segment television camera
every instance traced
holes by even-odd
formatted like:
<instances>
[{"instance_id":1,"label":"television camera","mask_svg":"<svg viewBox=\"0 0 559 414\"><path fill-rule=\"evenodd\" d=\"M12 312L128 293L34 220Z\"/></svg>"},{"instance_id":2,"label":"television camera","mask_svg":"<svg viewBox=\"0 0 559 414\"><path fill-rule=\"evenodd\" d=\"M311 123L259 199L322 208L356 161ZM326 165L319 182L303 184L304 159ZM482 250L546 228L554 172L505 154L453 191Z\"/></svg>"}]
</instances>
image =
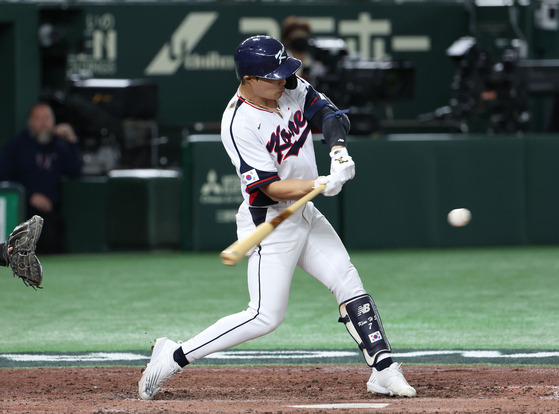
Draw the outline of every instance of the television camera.
<instances>
[{"instance_id":1,"label":"television camera","mask_svg":"<svg viewBox=\"0 0 559 414\"><path fill-rule=\"evenodd\" d=\"M352 123L352 133L358 135L365 135L379 130L379 124L375 111L375 104L380 102L391 103L395 101L413 98L415 82L415 69L410 62L390 60L366 60L350 56L345 41L339 38L309 38L307 45L307 51L313 61L308 71L309 82L319 90L327 95L340 108L350 108L349 116Z\"/></svg>"},{"instance_id":2,"label":"television camera","mask_svg":"<svg viewBox=\"0 0 559 414\"><path fill-rule=\"evenodd\" d=\"M464 132L472 131L471 125L478 118L486 128L486 132L495 134L520 133L528 129L531 118L529 107L529 97L546 94L551 95L559 93L559 60L527 60L519 58L523 55L521 41L515 38L511 42L511 47L504 50L501 58L497 59L479 45L475 38L467 36L457 39L447 50L447 55L456 62L456 70L451 85L451 98L448 105L437 109L431 113L419 116L421 120L453 120L465 125Z\"/></svg>"}]
</instances>

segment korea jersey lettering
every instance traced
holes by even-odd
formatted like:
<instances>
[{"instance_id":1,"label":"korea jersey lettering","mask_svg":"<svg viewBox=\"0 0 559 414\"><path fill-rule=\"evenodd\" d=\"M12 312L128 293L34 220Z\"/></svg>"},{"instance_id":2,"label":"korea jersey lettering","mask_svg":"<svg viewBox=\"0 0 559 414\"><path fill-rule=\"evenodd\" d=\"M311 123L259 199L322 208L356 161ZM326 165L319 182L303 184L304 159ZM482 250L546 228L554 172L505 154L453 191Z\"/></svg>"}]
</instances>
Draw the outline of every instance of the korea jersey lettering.
<instances>
[{"instance_id":1,"label":"korea jersey lettering","mask_svg":"<svg viewBox=\"0 0 559 414\"><path fill-rule=\"evenodd\" d=\"M276 203L261 191L260 187L278 180L294 179L313 180L318 177L311 130L307 117L328 102L306 82L298 77L297 88L292 90L286 89L277 103L281 114L256 106L237 93L229 102L222 119L221 137L223 144L235 167L241 181L242 192L245 202L252 206L268 206Z\"/></svg>"}]
</instances>

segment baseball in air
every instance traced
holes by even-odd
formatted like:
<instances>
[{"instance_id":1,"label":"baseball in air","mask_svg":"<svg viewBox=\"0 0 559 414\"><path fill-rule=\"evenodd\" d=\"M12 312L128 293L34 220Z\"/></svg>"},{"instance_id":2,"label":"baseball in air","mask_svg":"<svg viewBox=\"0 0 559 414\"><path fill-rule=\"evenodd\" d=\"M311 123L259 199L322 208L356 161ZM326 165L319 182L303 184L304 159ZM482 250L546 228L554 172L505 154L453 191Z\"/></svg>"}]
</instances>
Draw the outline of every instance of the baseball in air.
<instances>
[{"instance_id":1,"label":"baseball in air","mask_svg":"<svg viewBox=\"0 0 559 414\"><path fill-rule=\"evenodd\" d=\"M462 227L468 225L471 220L472 216L470 210L463 208L452 209L448 214L447 219L449 224L454 227Z\"/></svg>"}]
</instances>

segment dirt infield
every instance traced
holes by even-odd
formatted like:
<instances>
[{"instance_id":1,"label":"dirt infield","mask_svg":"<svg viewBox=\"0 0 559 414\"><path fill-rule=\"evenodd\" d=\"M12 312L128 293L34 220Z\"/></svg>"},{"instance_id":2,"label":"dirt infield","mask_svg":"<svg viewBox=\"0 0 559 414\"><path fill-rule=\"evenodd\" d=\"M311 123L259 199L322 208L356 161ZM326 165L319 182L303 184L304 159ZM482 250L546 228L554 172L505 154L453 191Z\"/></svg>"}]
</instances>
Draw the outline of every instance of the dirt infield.
<instances>
[{"instance_id":1,"label":"dirt infield","mask_svg":"<svg viewBox=\"0 0 559 414\"><path fill-rule=\"evenodd\" d=\"M519 367L403 366L408 381L418 390L418 397L411 399L390 398L368 394L364 388L370 372L368 368L359 366L271 367L217 367L191 366L166 384L154 401L142 401L137 398L137 382L141 375L139 367L105 368L78 368L0 369L0 413L275 413L371 413L555 413L559 412L559 367ZM368 406L355 405L350 408L340 408L340 404L368 404ZM333 405L313 408L297 408L292 406Z\"/></svg>"}]
</instances>

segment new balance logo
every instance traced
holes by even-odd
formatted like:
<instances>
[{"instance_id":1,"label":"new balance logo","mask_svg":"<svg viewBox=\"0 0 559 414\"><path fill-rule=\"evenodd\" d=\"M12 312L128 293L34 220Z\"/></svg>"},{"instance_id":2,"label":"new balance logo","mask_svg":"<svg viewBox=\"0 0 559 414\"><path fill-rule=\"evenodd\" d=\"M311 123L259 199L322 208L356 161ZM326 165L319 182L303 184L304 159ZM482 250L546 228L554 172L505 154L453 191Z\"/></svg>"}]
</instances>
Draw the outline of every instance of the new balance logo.
<instances>
[{"instance_id":1,"label":"new balance logo","mask_svg":"<svg viewBox=\"0 0 559 414\"><path fill-rule=\"evenodd\" d=\"M370 312L371 308L370 304L367 303L357 308L357 315L358 317L369 312Z\"/></svg>"}]
</instances>

